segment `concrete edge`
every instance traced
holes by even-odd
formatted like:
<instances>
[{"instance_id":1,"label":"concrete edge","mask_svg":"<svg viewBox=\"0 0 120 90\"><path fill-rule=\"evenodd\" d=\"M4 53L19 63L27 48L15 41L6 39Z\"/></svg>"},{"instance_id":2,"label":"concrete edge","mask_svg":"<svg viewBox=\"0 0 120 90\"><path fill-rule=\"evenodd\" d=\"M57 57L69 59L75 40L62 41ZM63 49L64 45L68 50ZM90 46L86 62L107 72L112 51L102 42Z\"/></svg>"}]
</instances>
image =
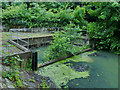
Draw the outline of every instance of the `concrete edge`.
<instances>
[{"instance_id":1,"label":"concrete edge","mask_svg":"<svg viewBox=\"0 0 120 90\"><path fill-rule=\"evenodd\" d=\"M12 40L9 40L8 42L14 45L21 50L25 52L27 51L30 52L30 50L23 46L17 43Z\"/></svg>"},{"instance_id":2,"label":"concrete edge","mask_svg":"<svg viewBox=\"0 0 120 90\"><path fill-rule=\"evenodd\" d=\"M15 45L16 47L23 51L24 52L13 53L15 54L6 55L2 56L4 55L0 56L1 62L0 62L1 64L4 60L4 57L9 58L9 57L13 57L17 55L19 55L20 59L28 60L28 59L32 57L32 51L21 45L20 45L17 43L11 40L7 41L11 44Z\"/></svg>"},{"instance_id":3,"label":"concrete edge","mask_svg":"<svg viewBox=\"0 0 120 90\"><path fill-rule=\"evenodd\" d=\"M61 57L63 58L55 59L56 60L46 62L42 64L38 64L38 66L36 67L40 68L54 63L64 59L69 58L73 56L75 55L72 55L68 55L70 56ZM84 52L92 50L91 48L87 48L89 49L85 49L80 52L75 53L76 56L77 54L78 55Z\"/></svg>"},{"instance_id":4,"label":"concrete edge","mask_svg":"<svg viewBox=\"0 0 120 90\"><path fill-rule=\"evenodd\" d=\"M33 37L29 37L29 39L42 38L55 36L55 34L51 35L46 35L42 36L44 35ZM20 39L26 40L24 39L28 39L28 37L24 38L24 37ZM13 39L13 41L17 40L18 39Z\"/></svg>"},{"instance_id":5,"label":"concrete edge","mask_svg":"<svg viewBox=\"0 0 120 90\"><path fill-rule=\"evenodd\" d=\"M0 57L2 59L2 62L0 62L2 65L5 58L14 57L14 56L19 55L20 59L24 59L26 63L32 57L32 52L31 51L26 51L27 52L15 53L15 54L10 54L10 55L2 56L2 57ZM4 57L6 57L4 58Z\"/></svg>"}]
</instances>

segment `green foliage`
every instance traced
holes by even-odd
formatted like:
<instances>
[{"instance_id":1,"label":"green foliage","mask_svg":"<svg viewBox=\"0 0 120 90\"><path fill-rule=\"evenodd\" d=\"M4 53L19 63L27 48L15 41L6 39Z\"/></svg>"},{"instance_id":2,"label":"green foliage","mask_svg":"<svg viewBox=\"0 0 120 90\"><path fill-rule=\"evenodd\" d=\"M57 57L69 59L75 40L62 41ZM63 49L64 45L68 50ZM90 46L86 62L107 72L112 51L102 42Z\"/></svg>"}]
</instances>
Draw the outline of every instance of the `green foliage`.
<instances>
[{"instance_id":1,"label":"green foliage","mask_svg":"<svg viewBox=\"0 0 120 90\"><path fill-rule=\"evenodd\" d=\"M25 24L23 20L24 18L22 20L22 16L23 18L26 14L26 5L24 4L22 4L18 6L10 6L5 9L3 9L2 16L2 20L4 25L5 23L6 27L12 27L14 25L24 25Z\"/></svg>"},{"instance_id":2,"label":"green foliage","mask_svg":"<svg viewBox=\"0 0 120 90\"><path fill-rule=\"evenodd\" d=\"M60 26L67 26L65 25L70 24L70 22L73 18L72 14L73 16L73 14L71 9L64 10L62 9L61 8L60 12L57 13L57 18L58 26L62 27Z\"/></svg>"},{"instance_id":3,"label":"green foliage","mask_svg":"<svg viewBox=\"0 0 120 90\"><path fill-rule=\"evenodd\" d=\"M23 88L22 80L18 79L16 82L16 86L20 88Z\"/></svg>"},{"instance_id":4,"label":"green foliage","mask_svg":"<svg viewBox=\"0 0 120 90\"><path fill-rule=\"evenodd\" d=\"M23 3L19 4L14 4L10 6L6 7L6 9L3 9L2 17L3 21L3 25L4 24L8 27L13 27L13 25L17 26L26 27L32 28L33 27L60 27L65 26L71 22L76 23L74 24L79 25L81 26L86 24L84 23L86 23L84 19L85 10L84 6L82 9L79 5L75 10L74 12L73 9L69 8L74 6L72 5L75 5L75 3L65 2L61 3L29 3L30 5L28 9L27 4ZM59 7L57 8L54 7Z\"/></svg>"},{"instance_id":5,"label":"green foliage","mask_svg":"<svg viewBox=\"0 0 120 90\"><path fill-rule=\"evenodd\" d=\"M84 17L86 12L84 7L77 6L74 11L73 13L74 19L73 20L75 24L81 26L86 25L87 22L84 20Z\"/></svg>"},{"instance_id":6,"label":"green foliage","mask_svg":"<svg viewBox=\"0 0 120 90\"><path fill-rule=\"evenodd\" d=\"M35 83L34 77L32 77L32 79L27 80L30 82L31 82Z\"/></svg>"},{"instance_id":7,"label":"green foliage","mask_svg":"<svg viewBox=\"0 0 120 90\"><path fill-rule=\"evenodd\" d=\"M81 32L80 34L81 29L80 28L75 26L76 25L72 24L69 25L65 27L64 26L64 31L58 32L55 33L55 36L53 36L54 41L52 42L51 43L51 44L48 49L48 52L46 53L48 53L46 57L48 58L45 60L50 59L50 60L53 59L51 60L58 58L71 54L73 54L77 51L75 50L80 50L78 48L74 46L74 42L78 39L81 38Z\"/></svg>"},{"instance_id":8,"label":"green foliage","mask_svg":"<svg viewBox=\"0 0 120 90\"><path fill-rule=\"evenodd\" d=\"M23 61L19 58L18 54L17 56L7 58L6 56L6 58L4 62L3 61L4 64L12 66L11 67L11 69L7 71L2 73L2 76L5 78L7 78L11 80L12 81L16 82L16 87L23 87L22 80L20 80L20 76L19 73L20 75L18 63L19 62Z\"/></svg>"},{"instance_id":9,"label":"green foliage","mask_svg":"<svg viewBox=\"0 0 120 90\"><path fill-rule=\"evenodd\" d=\"M46 10L50 9L52 12L56 13L61 11L61 9L65 10L66 9L74 7L76 7L76 4L80 5L80 3L78 1L77 3L71 2L45 2L43 3L44 2L40 3L39 4L41 8L46 8Z\"/></svg>"},{"instance_id":10,"label":"green foliage","mask_svg":"<svg viewBox=\"0 0 120 90\"><path fill-rule=\"evenodd\" d=\"M119 27L120 23L120 6L119 2L93 2L85 3L61 2L53 2L47 3L49 2L31 3L33 2L27 3L14 3L12 2L11 4L6 2L7 3L3 3L3 7L2 18L3 24L4 24L9 27L11 27L14 25L19 25L31 28L34 27L64 27L71 23L71 22L82 29L87 29L89 34L89 36L91 39L95 39L96 45L98 49L107 49L116 52L118 55L120 52L120 43L119 35L120 31ZM68 40L68 37L62 37L62 35L67 35L65 30L65 32L56 33L56 38L60 40L60 42L59 41L56 40L54 43L56 43L56 45L53 45L53 47L61 47L57 49L61 52L62 52L61 48L66 47L67 49L67 45L72 42ZM65 43L67 44L62 44L63 46L59 46L62 45L59 43ZM57 57L60 55L59 54L55 56ZM57 48L55 48L51 51L53 51ZM85 6L81 7L83 3L83 5ZM89 22L85 21L88 20ZM58 42L60 45L57 44ZM69 33L68 36L70 36ZM61 39L58 38L61 37ZM64 49L65 51L67 50L65 49Z\"/></svg>"},{"instance_id":11,"label":"green foliage","mask_svg":"<svg viewBox=\"0 0 120 90\"><path fill-rule=\"evenodd\" d=\"M43 78L43 79L39 86L37 87L40 88L44 88L42 89L47 88L51 88L47 85L47 81Z\"/></svg>"},{"instance_id":12,"label":"green foliage","mask_svg":"<svg viewBox=\"0 0 120 90\"><path fill-rule=\"evenodd\" d=\"M89 12L89 14L93 16L97 16L98 18L99 19L95 22L92 22L87 25L87 29L89 33L89 35L91 38L95 38L96 45L98 49L106 49L116 52L117 50L117 54L120 54L120 45L119 41L120 43L119 33L120 33L119 29L120 13L119 14L120 10L120 4L117 2L105 2L103 3L90 3L90 5L94 5L96 9L94 10L90 9Z\"/></svg>"},{"instance_id":13,"label":"green foliage","mask_svg":"<svg viewBox=\"0 0 120 90\"><path fill-rule=\"evenodd\" d=\"M26 63L22 61L23 70L24 69L27 71L31 71L32 69L32 59L31 58L26 62L28 63Z\"/></svg>"}]
</instances>

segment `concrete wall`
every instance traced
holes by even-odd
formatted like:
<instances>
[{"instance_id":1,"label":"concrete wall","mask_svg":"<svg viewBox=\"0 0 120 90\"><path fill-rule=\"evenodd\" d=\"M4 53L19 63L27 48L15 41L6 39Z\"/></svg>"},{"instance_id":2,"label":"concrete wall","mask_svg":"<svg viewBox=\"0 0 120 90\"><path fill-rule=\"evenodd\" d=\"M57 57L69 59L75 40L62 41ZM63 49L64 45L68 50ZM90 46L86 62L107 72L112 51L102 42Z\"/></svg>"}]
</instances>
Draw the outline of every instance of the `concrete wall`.
<instances>
[{"instance_id":1,"label":"concrete wall","mask_svg":"<svg viewBox=\"0 0 120 90\"><path fill-rule=\"evenodd\" d=\"M30 50L23 46L19 44L18 44L15 42L11 40L9 40L9 44L10 43L14 45L18 48L22 50L23 52L16 53L4 56L1 56L0 58L2 62L0 62L1 63L5 64L3 62L6 58L9 59L11 58L9 57L13 57L19 55L20 59L24 59L24 65L25 67L29 59L30 60L32 57L32 52ZM18 64L21 66L21 63ZM5 57L5 58L4 59L4 57Z\"/></svg>"},{"instance_id":2,"label":"concrete wall","mask_svg":"<svg viewBox=\"0 0 120 90\"><path fill-rule=\"evenodd\" d=\"M32 48L40 47L40 46L49 44L52 40L53 42L53 39L51 35L47 35L45 36L38 37L30 38L29 39L29 47ZM25 47L28 47L26 46L28 45L23 42L19 40L19 44ZM28 38L23 38L25 39L21 39L27 41L28 41ZM13 40L16 42L17 42L17 40Z\"/></svg>"},{"instance_id":3,"label":"concrete wall","mask_svg":"<svg viewBox=\"0 0 120 90\"><path fill-rule=\"evenodd\" d=\"M2 63L5 64L3 63L5 59L4 58L4 57L10 59L8 58L13 57L19 55L20 59L24 60L23 63L24 61L24 65L25 67L29 59L30 60L32 57L32 52L30 51L25 51L27 52L20 53L16 53L14 54L1 57L0 57L2 60L1 64ZM21 63L19 62L20 67L21 65Z\"/></svg>"},{"instance_id":4,"label":"concrete wall","mask_svg":"<svg viewBox=\"0 0 120 90\"><path fill-rule=\"evenodd\" d=\"M22 64L22 67L27 66L26 65L28 61L28 60L32 59L32 51L31 50L26 48L27 45L24 45L26 44L20 41L19 40L19 44L15 42L17 42L17 40L9 40L10 43L14 45L18 48L22 50L24 52L20 53L16 53L11 55L5 56L6 58L13 57L17 55L19 55L21 59L25 59L24 60L23 64L24 62L24 66ZM47 35L45 36L30 38L29 39L29 40L30 48L34 48L39 47L43 44L51 43L49 42L53 40L53 39L51 35ZM0 57L2 60L2 62L0 62L1 64L4 60L4 58L2 57ZM26 39L21 39L27 41L28 39L29 38L24 38ZM21 63L18 64L21 66Z\"/></svg>"}]
</instances>

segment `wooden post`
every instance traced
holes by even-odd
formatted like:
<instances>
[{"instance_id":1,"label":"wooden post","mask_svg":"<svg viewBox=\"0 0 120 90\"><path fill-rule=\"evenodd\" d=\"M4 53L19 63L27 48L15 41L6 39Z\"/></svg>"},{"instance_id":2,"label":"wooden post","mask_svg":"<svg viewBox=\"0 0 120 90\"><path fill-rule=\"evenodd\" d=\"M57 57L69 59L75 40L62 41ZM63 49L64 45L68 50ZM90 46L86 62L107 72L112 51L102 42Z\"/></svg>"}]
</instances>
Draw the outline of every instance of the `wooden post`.
<instances>
[{"instance_id":1,"label":"wooden post","mask_svg":"<svg viewBox=\"0 0 120 90\"><path fill-rule=\"evenodd\" d=\"M32 69L33 71L37 70L37 52L33 52L35 53L32 53Z\"/></svg>"}]
</instances>

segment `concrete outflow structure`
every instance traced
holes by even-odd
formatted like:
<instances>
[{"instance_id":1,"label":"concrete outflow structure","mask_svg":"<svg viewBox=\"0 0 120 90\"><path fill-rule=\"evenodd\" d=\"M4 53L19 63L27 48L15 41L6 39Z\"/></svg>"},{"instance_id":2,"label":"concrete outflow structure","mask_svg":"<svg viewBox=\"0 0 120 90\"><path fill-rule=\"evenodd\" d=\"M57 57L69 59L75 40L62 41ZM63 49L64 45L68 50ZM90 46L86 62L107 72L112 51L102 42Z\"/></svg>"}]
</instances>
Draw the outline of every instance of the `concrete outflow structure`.
<instances>
[{"instance_id":1,"label":"concrete outflow structure","mask_svg":"<svg viewBox=\"0 0 120 90\"><path fill-rule=\"evenodd\" d=\"M33 30L32 28L30 33L30 31L25 33L26 29L25 28L23 29L11 29L9 30L11 35L11 37L9 41L10 43L14 45L18 48L24 52L20 53L17 53L13 55L10 56L19 55L22 60L23 58L26 63L30 58L35 59L37 59L37 52L35 55L35 52L32 52L31 49L36 48L43 46L49 45L52 40L53 42L53 37L51 37L55 34L53 33L48 35L34 36L33 38ZM82 40L83 43L82 44L80 43L74 42L74 45L81 46L90 44L89 43L89 38L85 35L87 35L87 31L86 30L82 30L84 31L81 31L84 35L83 34L80 40ZM31 61L33 62L33 66L37 67L37 62L34 62L38 60L33 61L35 60ZM49 31L49 28L42 31L49 32L50 34L51 30L50 32L51 28ZM20 34L23 34L21 35L25 34L25 37L20 37ZM61 29L61 28L59 29L57 28L58 31L62 30ZM35 67L34 69L36 69ZM46 30L48 31L45 31ZM15 34L17 35L14 35ZM29 36L30 35L32 36Z\"/></svg>"}]
</instances>

